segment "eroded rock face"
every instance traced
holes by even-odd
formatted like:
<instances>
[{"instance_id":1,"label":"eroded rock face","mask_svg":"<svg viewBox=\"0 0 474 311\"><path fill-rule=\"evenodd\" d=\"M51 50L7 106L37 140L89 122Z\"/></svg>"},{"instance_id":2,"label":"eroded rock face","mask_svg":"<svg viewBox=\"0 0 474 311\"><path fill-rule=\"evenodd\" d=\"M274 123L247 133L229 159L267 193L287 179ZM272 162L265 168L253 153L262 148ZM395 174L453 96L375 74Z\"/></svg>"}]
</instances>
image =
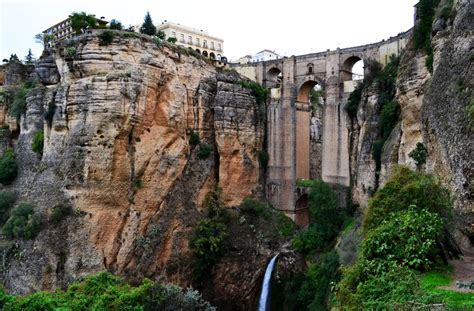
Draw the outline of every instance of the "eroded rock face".
<instances>
[{"instance_id":1,"label":"eroded rock face","mask_svg":"<svg viewBox=\"0 0 474 311\"><path fill-rule=\"evenodd\" d=\"M401 108L400 121L393 130L383 149L379 186L383 186L395 165L405 165L415 170L417 163L408 155L420 141L428 148L427 164L421 168L426 172L435 175L453 194L455 210L455 227L458 243L465 248L471 247L474 242L474 208L473 204L474 194L473 184L474 168L474 144L472 128L472 122L469 118L467 108L472 98L473 80L472 59L471 55L474 44L472 30L474 26L474 2L465 0L460 0L454 5L455 17L443 23L436 21L433 30L432 44L434 49L434 70L432 74L427 70L425 63L426 57L421 51L417 55L409 46L401 59L397 82L396 98ZM364 209L367 204L368 197L366 190L372 183L374 173L369 147L364 148L364 143L370 141L367 136L375 131L368 127L373 105L361 105L357 114L358 124L353 126L352 137L353 148L351 158L354 177L353 199Z\"/></svg>"},{"instance_id":2,"label":"eroded rock face","mask_svg":"<svg viewBox=\"0 0 474 311\"><path fill-rule=\"evenodd\" d=\"M116 35L113 44L100 47L98 37L91 35L75 43L78 52L74 61L65 61L61 55L54 54L40 61L36 72L46 86L35 89L27 98L28 109L21 121L21 130L15 148L20 174L10 189L17 191L21 201L32 202L43 216L44 228L35 240L17 243L11 250L3 274L4 285L13 293L26 293L35 290L61 287L83 275L106 269L135 280L145 277L158 277L187 286L192 282L189 240L193 225L201 215L201 204L206 193L218 183L222 189L223 199L229 207L260 190L260 171L257 156L263 145L264 124L259 118L259 108L249 90L243 88L237 83L240 77L232 73L220 73L205 61L184 55L176 48L166 45L160 49L148 38L124 38ZM70 204L76 212L57 225L48 220L52 208L59 204ZM35 132L42 128L45 134L44 151L41 157L31 150L31 142ZM204 143L213 149L209 158L199 159L197 154ZM201 145L194 146L189 143L191 131L199 134ZM254 268L249 262L248 271L253 279ZM53 118L44 118L46 112ZM239 299L248 299L242 294Z\"/></svg>"}]
</instances>

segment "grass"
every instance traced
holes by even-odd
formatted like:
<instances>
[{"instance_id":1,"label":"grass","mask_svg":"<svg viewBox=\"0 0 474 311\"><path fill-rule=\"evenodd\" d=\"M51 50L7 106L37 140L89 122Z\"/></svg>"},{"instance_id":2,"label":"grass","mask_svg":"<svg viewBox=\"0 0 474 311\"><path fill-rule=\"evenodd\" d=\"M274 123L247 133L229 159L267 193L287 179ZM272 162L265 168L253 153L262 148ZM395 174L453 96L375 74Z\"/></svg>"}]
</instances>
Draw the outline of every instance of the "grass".
<instances>
[{"instance_id":1,"label":"grass","mask_svg":"<svg viewBox=\"0 0 474 311\"><path fill-rule=\"evenodd\" d=\"M423 290L429 294L433 294L441 297L443 301L449 309L459 310L470 309L474 308L474 293L467 293L451 290L439 288L442 286L449 286L452 280L450 274L453 270L451 269L447 271L433 271L422 274L420 279L420 283Z\"/></svg>"}]
</instances>

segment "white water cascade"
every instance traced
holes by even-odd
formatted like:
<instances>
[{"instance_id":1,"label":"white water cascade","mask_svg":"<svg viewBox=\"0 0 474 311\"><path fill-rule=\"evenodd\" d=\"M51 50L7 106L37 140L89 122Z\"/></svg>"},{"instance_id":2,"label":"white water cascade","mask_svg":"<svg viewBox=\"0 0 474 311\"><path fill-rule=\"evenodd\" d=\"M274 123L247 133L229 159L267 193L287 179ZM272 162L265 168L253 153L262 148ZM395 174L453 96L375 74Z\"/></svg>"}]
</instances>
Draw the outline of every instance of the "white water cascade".
<instances>
[{"instance_id":1,"label":"white water cascade","mask_svg":"<svg viewBox=\"0 0 474 311\"><path fill-rule=\"evenodd\" d=\"M265 273L260 297L259 302L258 311L265 311L269 310L268 306L267 305L269 301L270 292L271 284L271 279L274 266L278 254L271 259L271 260L267 266Z\"/></svg>"}]
</instances>

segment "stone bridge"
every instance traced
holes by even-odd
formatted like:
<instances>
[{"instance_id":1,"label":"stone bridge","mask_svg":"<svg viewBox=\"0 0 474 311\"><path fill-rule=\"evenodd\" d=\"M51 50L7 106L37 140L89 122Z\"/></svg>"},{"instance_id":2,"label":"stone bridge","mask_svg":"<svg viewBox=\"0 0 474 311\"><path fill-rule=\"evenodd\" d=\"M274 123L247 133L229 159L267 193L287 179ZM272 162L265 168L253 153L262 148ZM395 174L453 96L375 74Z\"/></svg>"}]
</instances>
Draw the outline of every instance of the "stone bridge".
<instances>
[{"instance_id":1,"label":"stone bridge","mask_svg":"<svg viewBox=\"0 0 474 311\"><path fill-rule=\"evenodd\" d=\"M270 97L267 107L267 148L269 155L266 190L268 200L277 208L283 211L298 223L304 225L307 221L308 194L297 186L297 181L307 179L321 179L340 188L348 187L350 182L349 155L349 125L344 107L349 95L357 84L353 78L352 69L355 63L361 60L365 62L370 59L376 60L385 66L392 54L399 55L407 43L411 30L389 39L377 43L348 48L290 57L269 61L245 64L236 64L232 65L239 73L259 83L270 90ZM310 102L310 95L316 84L322 88L323 95L316 110Z\"/></svg>"}]
</instances>

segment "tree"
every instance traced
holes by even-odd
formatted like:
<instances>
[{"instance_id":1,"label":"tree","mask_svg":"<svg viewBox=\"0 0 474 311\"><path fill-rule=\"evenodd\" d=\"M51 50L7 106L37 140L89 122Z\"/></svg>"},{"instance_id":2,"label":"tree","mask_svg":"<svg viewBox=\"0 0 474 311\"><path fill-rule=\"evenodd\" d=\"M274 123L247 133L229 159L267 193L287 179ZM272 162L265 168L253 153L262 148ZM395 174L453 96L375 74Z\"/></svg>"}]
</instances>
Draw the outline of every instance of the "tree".
<instances>
[{"instance_id":1,"label":"tree","mask_svg":"<svg viewBox=\"0 0 474 311\"><path fill-rule=\"evenodd\" d=\"M71 18L71 25L72 29L77 33L75 34L80 34L85 32L87 28L92 28L97 26L97 20L95 16L96 15L87 14L86 12L82 12L78 13L77 12L73 12L73 13L70 18Z\"/></svg>"},{"instance_id":2,"label":"tree","mask_svg":"<svg viewBox=\"0 0 474 311\"><path fill-rule=\"evenodd\" d=\"M426 161L428 155L428 151L426 147L422 143L418 142L415 149L412 150L409 154L409 155L416 163L417 169L421 171L421 167L426 163Z\"/></svg>"},{"instance_id":3,"label":"tree","mask_svg":"<svg viewBox=\"0 0 474 311\"><path fill-rule=\"evenodd\" d=\"M146 16L145 14L144 22L141 27L140 30L141 33L146 34L152 36L156 34L156 28L153 23L152 19L149 12L147 12Z\"/></svg>"},{"instance_id":4,"label":"tree","mask_svg":"<svg viewBox=\"0 0 474 311\"><path fill-rule=\"evenodd\" d=\"M164 40L166 36L164 32L160 30L161 31L158 31L156 35L159 39Z\"/></svg>"},{"instance_id":5,"label":"tree","mask_svg":"<svg viewBox=\"0 0 474 311\"><path fill-rule=\"evenodd\" d=\"M112 29L119 30L123 30L123 26L121 22L115 19L112 19L110 22L109 28Z\"/></svg>"},{"instance_id":6,"label":"tree","mask_svg":"<svg viewBox=\"0 0 474 311\"><path fill-rule=\"evenodd\" d=\"M44 48L45 47L47 46L49 42L53 41L55 38L55 36L51 34L41 33L36 35L35 36L35 40L36 42L42 44Z\"/></svg>"},{"instance_id":7,"label":"tree","mask_svg":"<svg viewBox=\"0 0 474 311\"><path fill-rule=\"evenodd\" d=\"M11 63L15 62L19 63L20 61L17 55L15 54L11 54L9 61L9 63Z\"/></svg>"},{"instance_id":8,"label":"tree","mask_svg":"<svg viewBox=\"0 0 474 311\"><path fill-rule=\"evenodd\" d=\"M177 42L177 38L173 37L170 37L166 40L171 43L176 43Z\"/></svg>"},{"instance_id":9,"label":"tree","mask_svg":"<svg viewBox=\"0 0 474 311\"><path fill-rule=\"evenodd\" d=\"M30 65L34 64L35 60L35 59L31 50L30 48L28 52L28 53L25 58L25 64Z\"/></svg>"}]
</instances>

